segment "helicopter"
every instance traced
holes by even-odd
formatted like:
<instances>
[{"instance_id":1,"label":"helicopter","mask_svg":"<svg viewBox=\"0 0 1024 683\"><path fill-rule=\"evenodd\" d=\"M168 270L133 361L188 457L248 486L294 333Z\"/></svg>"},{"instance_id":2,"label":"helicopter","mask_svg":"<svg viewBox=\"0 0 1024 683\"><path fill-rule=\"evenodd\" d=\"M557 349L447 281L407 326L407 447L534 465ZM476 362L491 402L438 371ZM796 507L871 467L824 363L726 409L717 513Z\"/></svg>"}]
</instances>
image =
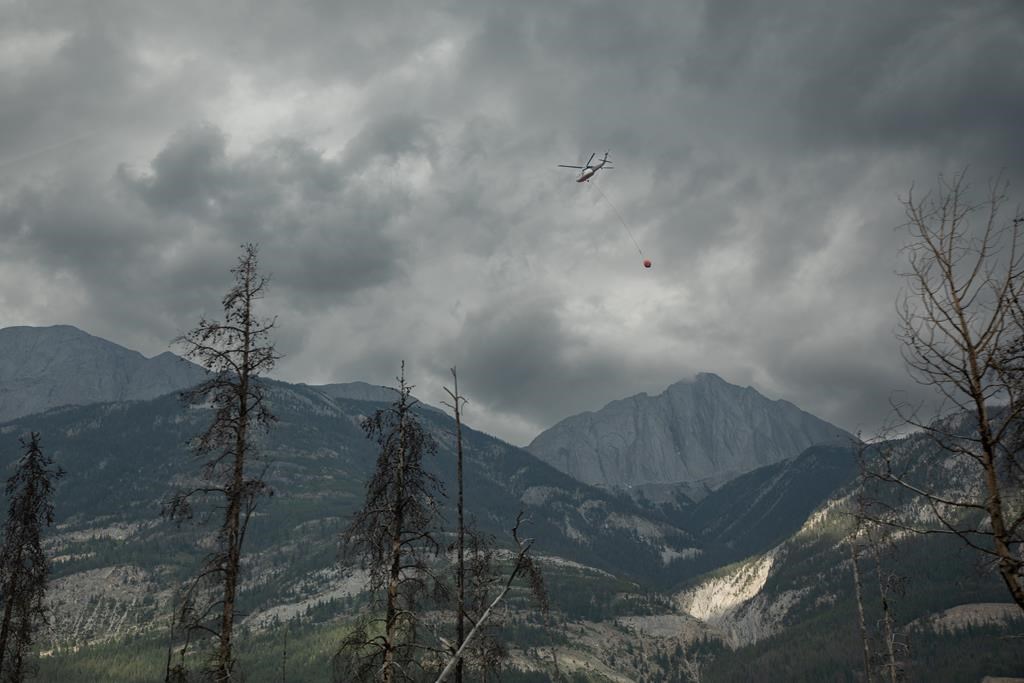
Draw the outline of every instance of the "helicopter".
<instances>
[{"instance_id":1,"label":"helicopter","mask_svg":"<svg viewBox=\"0 0 1024 683\"><path fill-rule=\"evenodd\" d=\"M612 169L613 167L607 165L609 162L609 152L606 152L601 160L595 164L592 164L593 160L596 155L595 151L591 156L586 165L582 166L558 164L558 167L581 169L580 175L575 182L581 183L589 180L595 175L598 170L607 169Z\"/></svg>"},{"instance_id":2,"label":"helicopter","mask_svg":"<svg viewBox=\"0 0 1024 683\"><path fill-rule=\"evenodd\" d=\"M557 167L580 169L580 173L575 182L579 183L588 182L599 170L614 168L609 165L609 156L610 152L606 151L603 158L596 163L592 163L597 153L593 151L585 166L558 164ZM595 182L592 186L596 189L613 210L643 259L643 266L648 269L652 267L652 261L644 255L629 226L616 207Z\"/></svg>"}]
</instances>

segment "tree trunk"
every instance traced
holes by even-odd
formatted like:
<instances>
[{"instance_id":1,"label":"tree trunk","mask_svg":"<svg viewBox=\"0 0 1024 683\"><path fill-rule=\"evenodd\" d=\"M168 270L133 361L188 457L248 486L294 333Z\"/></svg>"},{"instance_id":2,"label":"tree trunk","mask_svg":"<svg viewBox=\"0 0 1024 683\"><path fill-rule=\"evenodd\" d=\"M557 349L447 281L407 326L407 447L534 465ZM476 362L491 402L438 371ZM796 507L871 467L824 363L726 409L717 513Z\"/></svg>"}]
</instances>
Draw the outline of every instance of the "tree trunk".
<instances>
[{"instance_id":1,"label":"tree trunk","mask_svg":"<svg viewBox=\"0 0 1024 683\"><path fill-rule=\"evenodd\" d=\"M227 512L227 540L228 546L225 561L225 569L222 617L219 637L217 681L230 680L233 668L232 641L239 562L239 553L238 542L240 518L239 493L233 493ZM240 486L240 463L235 466L234 484Z\"/></svg>"},{"instance_id":2,"label":"tree trunk","mask_svg":"<svg viewBox=\"0 0 1024 683\"><path fill-rule=\"evenodd\" d=\"M892 683L898 683L898 670L895 655L893 622L886 591L883 580L881 558L878 548L870 537L870 532L868 538L869 543L875 563L883 615L883 624L887 661L888 677Z\"/></svg>"},{"instance_id":3,"label":"tree trunk","mask_svg":"<svg viewBox=\"0 0 1024 683\"><path fill-rule=\"evenodd\" d=\"M398 624L398 595L401 577L402 543L402 535L404 527L404 511L402 503L404 499L406 444L405 413L403 404L399 427L400 434L399 459L396 476L396 498L394 514L394 524L392 532L391 563L389 574L385 623L384 661L382 667L382 683L391 683L394 679L394 672Z\"/></svg>"},{"instance_id":4,"label":"tree trunk","mask_svg":"<svg viewBox=\"0 0 1024 683\"><path fill-rule=\"evenodd\" d=\"M1020 560L1013 555L1008 543L1010 537L1003 514L1003 507L997 474L995 445L992 441L991 426L984 400L981 396L976 402L978 414L980 438L982 447L982 462L987 495L985 502L992 530L994 550L999 559L997 563L999 573L1017 606L1024 612L1024 588L1020 581Z\"/></svg>"},{"instance_id":5,"label":"tree trunk","mask_svg":"<svg viewBox=\"0 0 1024 683\"><path fill-rule=\"evenodd\" d=\"M238 389L238 416L232 477L226 519L226 548L223 606L218 653L218 680L231 680L234 666L232 644L241 549L241 508L245 492L245 459L247 447L247 437L250 349L252 343L251 334L251 318L249 304L249 290L247 285L242 344L242 361Z\"/></svg>"},{"instance_id":6,"label":"tree trunk","mask_svg":"<svg viewBox=\"0 0 1024 683\"><path fill-rule=\"evenodd\" d=\"M3 666L7 650L7 644L9 636L9 629L12 615L13 605L13 591L7 590L6 596L2 626L0 626L0 674L2 676Z\"/></svg>"},{"instance_id":7,"label":"tree trunk","mask_svg":"<svg viewBox=\"0 0 1024 683\"><path fill-rule=\"evenodd\" d=\"M26 604L19 617L17 628L17 637L19 646L13 655L11 662L9 679L20 683L26 679L26 651L31 645L33 627L32 623L34 615L31 604L32 598L26 595Z\"/></svg>"},{"instance_id":8,"label":"tree trunk","mask_svg":"<svg viewBox=\"0 0 1024 683\"><path fill-rule=\"evenodd\" d=\"M461 662L464 651L472 641L477 632L486 621L494 609L504 598L511 588L512 582L511 579L503 589L482 614L462 644L448 662L434 683L443 683L456 667L458 662Z\"/></svg>"},{"instance_id":9,"label":"tree trunk","mask_svg":"<svg viewBox=\"0 0 1024 683\"><path fill-rule=\"evenodd\" d=\"M5 601L2 625L0 625L0 676L3 672L3 666L7 655L8 643L10 636L10 626L13 614L15 601L20 593L19 587L16 585L17 577L13 576L9 578L9 584L5 586L4 597ZM18 542L16 557L14 566L20 567L22 563L22 544Z\"/></svg>"},{"instance_id":10,"label":"tree trunk","mask_svg":"<svg viewBox=\"0 0 1024 683\"><path fill-rule=\"evenodd\" d=\"M850 545L850 549L854 580L855 594L857 606L859 627L863 644L864 666L866 679L866 683L872 683L870 646L864 612L862 586L858 560L858 554L855 542L851 537Z\"/></svg>"},{"instance_id":11,"label":"tree trunk","mask_svg":"<svg viewBox=\"0 0 1024 683\"><path fill-rule=\"evenodd\" d=\"M461 427L460 395L458 390L457 375L454 367L452 370L454 387L454 409L456 425L457 463L457 507L458 519L457 542L458 561L457 574L457 628L456 649L460 650L465 640L465 575L464 536L465 532L464 519L463 472L463 453ZM455 679L456 683L463 683L463 659L459 657L456 664Z\"/></svg>"}]
</instances>

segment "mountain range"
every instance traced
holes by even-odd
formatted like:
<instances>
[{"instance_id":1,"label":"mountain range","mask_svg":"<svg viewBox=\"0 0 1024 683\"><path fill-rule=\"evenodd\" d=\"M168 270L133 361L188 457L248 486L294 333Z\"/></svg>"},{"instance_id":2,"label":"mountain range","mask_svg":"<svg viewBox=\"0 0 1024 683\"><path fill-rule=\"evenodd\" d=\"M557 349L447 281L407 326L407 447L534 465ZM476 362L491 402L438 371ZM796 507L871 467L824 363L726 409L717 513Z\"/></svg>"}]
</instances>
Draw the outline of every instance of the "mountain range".
<instances>
[{"instance_id":1,"label":"mountain range","mask_svg":"<svg viewBox=\"0 0 1024 683\"><path fill-rule=\"evenodd\" d=\"M531 620L525 597L514 600L508 628L515 668L505 681L548 680L535 660L539 653L557 654L586 681L689 681L695 665L704 680L841 680L859 664L846 536L858 445L844 432L794 407L705 374L654 397L640 395L559 423L522 450L464 425L467 508L479 527L507 545L512 521L522 509L548 584L554 614L548 626ZM0 330L0 355L21 353L20 370L4 363L0 388L39 408L0 425L0 464L7 472L18 454L16 437L29 429L41 432L44 449L68 472L57 488L57 527L46 543L54 560L49 644L59 656L41 659L41 680L154 680L162 676L167 620L176 588L197 566L213 527L178 527L160 519L161 504L175 487L194 481L198 466L185 445L210 419L204 407L185 409L175 394L203 375L201 370L165 353L153 360L66 326ZM269 402L279 421L259 442L274 496L262 502L246 541L246 577L240 597L249 647L243 659L249 681L280 680L277 631L288 623L290 652L297 653L288 680L321 680L336 630L360 599L360 587L337 571L337 536L362 496L375 453L359 427L360 419L393 399L393 389L360 383L307 386L267 380ZM950 612L1001 601L998 582L970 568L971 559L930 538L906 538L895 541L887 563L918 578L896 602L904 631L912 629L919 648L937 648L930 661L948 661L946 681L977 672L1006 675L1024 670L1024 662L1001 652L970 666L958 652L978 644L978 633L944 629ZM451 491L454 474L453 419L425 405L419 415L440 446L429 467ZM590 483L572 477L571 467L595 462L614 476ZM918 439L899 444L913 458L940 458ZM1012 614L1000 616L979 626L1004 635L1013 627ZM628 446L614 452L611 434L621 434ZM908 671L924 671L921 656L908 660ZM905 500L892 500L910 515L920 512ZM550 454L562 448L574 455L560 461ZM957 471L939 468L956 488ZM656 485L669 487L660 496L646 495ZM132 665L123 665L129 640ZM453 519L450 499L441 508Z\"/></svg>"},{"instance_id":2,"label":"mountain range","mask_svg":"<svg viewBox=\"0 0 1024 683\"><path fill-rule=\"evenodd\" d=\"M199 366L168 351L151 358L68 325L56 325L48 327L15 326L0 329L0 422L66 405L83 405L94 403L151 399L195 385L205 377L205 371ZM330 397L381 402L390 402L397 395L394 389L358 381L313 386Z\"/></svg>"}]
</instances>

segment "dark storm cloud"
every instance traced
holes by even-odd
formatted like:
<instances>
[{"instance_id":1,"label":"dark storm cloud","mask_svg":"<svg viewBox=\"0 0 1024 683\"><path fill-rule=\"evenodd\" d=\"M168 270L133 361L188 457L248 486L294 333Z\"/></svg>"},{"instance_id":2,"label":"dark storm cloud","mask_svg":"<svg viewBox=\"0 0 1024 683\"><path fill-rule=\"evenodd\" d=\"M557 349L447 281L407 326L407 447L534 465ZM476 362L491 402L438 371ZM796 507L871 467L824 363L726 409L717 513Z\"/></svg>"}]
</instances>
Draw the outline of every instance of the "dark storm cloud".
<instances>
[{"instance_id":1,"label":"dark storm cloud","mask_svg":"<svg viewBox=\"0 0 1024 683\"><path fill-rule=\"evenodd\" d=\"M75 278L88 298L87 309L78 313L89 319L156 329L166 340L177 334L189 318L213 309L225 289L240 242L260 242L265 269L273 274L275 294L288 298L292 310L308 310L343 300L356 292L379 285L401 275L402 254L397 243L382 233L407 205L374 196L356 182L346 182L340 165L294 140L273 140L236 159L226 153L226 135L214 126L202 125L176 132L143 173L123 166L107 181L66 174L52 178L43 186L26 186L3 202L0 223L9 247L22 261L35 263L45 272L64 271Z\"/></svg>"},{"instance_id":2,"label":"dark storm cloud","mask_svg":"<svg viewBox=\"0 0 1024 683\"><path fill-rule=\"evenodd\" d=\"M122 166L117 177L157 215L169 222L182 213L205 225L210 241L259 242L272 263L277 286L296 292L295 305L314 308L328 300L337 301L358 290L384 283L400 273L398 244L383 233L393 219L409 208L396 192L385 200L372 196L349 176L368 161L357 152L354 165L348 157L341 163L326 158L293 139L270 140L240 159L227 158L225 134L213 126L205 125L178 132L152 162L149 173L137 174Z\"/></svg>"},{"instance_id":3,"label":"dark storm cloud","mask_svg":"<svg viewBox=\"0 0 1024 683\"><path fill-rule=\"evenodd\" d=\"M222 132L212 126L203 126L179 132L151 163L152 175L135 179L125 167L119 168L119 176L128 186L136 191L150 207L158 211L168 211L188 213L197 218L207 218L217 201L225 197L230 174L226 161L226 139Z\"/></svg>"},{"instance_id":4,"label":"dark storm cloud","mask_svg":"<svg viewBox=\"0 0 1024 683\"><path fill-rule=\"evenodd\" d=\"M557 418L706 370L788 400L852 430L878 422L893 389L908 386L892 337L903 216L897 195L969 165L976 188L1003 169L1015 199L1024 195L1018 124L1024 117L1024 9L1019 2L617 2L397 2L73 3L42 0L0 12L10 68L0 69L0 258L15 269L61 274L45 287L46 314L152 353L217 305L241 241L260 241L262 265L274 278L267 308L281 313L285 379L390 382L406 357L427 400L455 364L488 430L524 443ZM599 178L604 196L554 166L610 150L616 167ZM96 130L106 147L66 144ZM628 228L656 266L643 271Z\"/></svg>"},{"instance_id":5,"label":"dark storm cloud","mask_svg":"<svg viewBox=\"0 0 1024 683\"><path fill-rule=\"evenodd\" d=\"M1019 61L1007 58L1022 47L1021 31L1024 27L1024 10L1019 3L986 3L925 6L887 3L877 6L878 13L855 16L848 14L802 44L791 45L791 62L802 52L823 55L801 85L798 110L801 135L823 147L868 145L884 149L925 145L961 154L968 150L971 156L995 154L1007 162L1014 159L1009 150L976 149L977 138L1005 139L1014 133L1024 105L1020 92L1024 77Z\"/></svg>"}]
</instances>

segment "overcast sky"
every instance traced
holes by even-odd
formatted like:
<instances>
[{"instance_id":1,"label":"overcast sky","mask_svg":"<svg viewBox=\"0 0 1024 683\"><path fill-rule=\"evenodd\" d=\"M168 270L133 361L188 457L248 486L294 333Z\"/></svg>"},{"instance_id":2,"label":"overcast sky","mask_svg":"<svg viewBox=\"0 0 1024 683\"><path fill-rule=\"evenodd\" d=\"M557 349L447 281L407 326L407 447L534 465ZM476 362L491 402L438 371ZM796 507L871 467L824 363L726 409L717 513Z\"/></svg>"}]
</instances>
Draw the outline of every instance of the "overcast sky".
<instances>
[{"instance_id":1,"label":"overcast sky","mask_svg":"<svg viewBox=\"0 0 1024 683\"><path fill-rule=\"evenodd\" d=\"M910 385L893 335L903 215L898 196L965 167L979 190L1002 171L1016 202L1024 202L1024 2L833 2L413 1L191 2L0 0L0 326L69 324L152 356L205 315L216 316L242 242L256 241L273 286L262 312L279 317L277 378L299 382L392 382L404 358L419 397L438 404L457 364L470 424L521 445L562 418L643 391L653 393L703 370L790 402L848 429L871 432L887 417L890 393ZM608 149L616 167L596 177L607 198L555 164L577 164ZM628 224L653 268L647 270L614 208Z\"/></svg>"}]
</instances>

